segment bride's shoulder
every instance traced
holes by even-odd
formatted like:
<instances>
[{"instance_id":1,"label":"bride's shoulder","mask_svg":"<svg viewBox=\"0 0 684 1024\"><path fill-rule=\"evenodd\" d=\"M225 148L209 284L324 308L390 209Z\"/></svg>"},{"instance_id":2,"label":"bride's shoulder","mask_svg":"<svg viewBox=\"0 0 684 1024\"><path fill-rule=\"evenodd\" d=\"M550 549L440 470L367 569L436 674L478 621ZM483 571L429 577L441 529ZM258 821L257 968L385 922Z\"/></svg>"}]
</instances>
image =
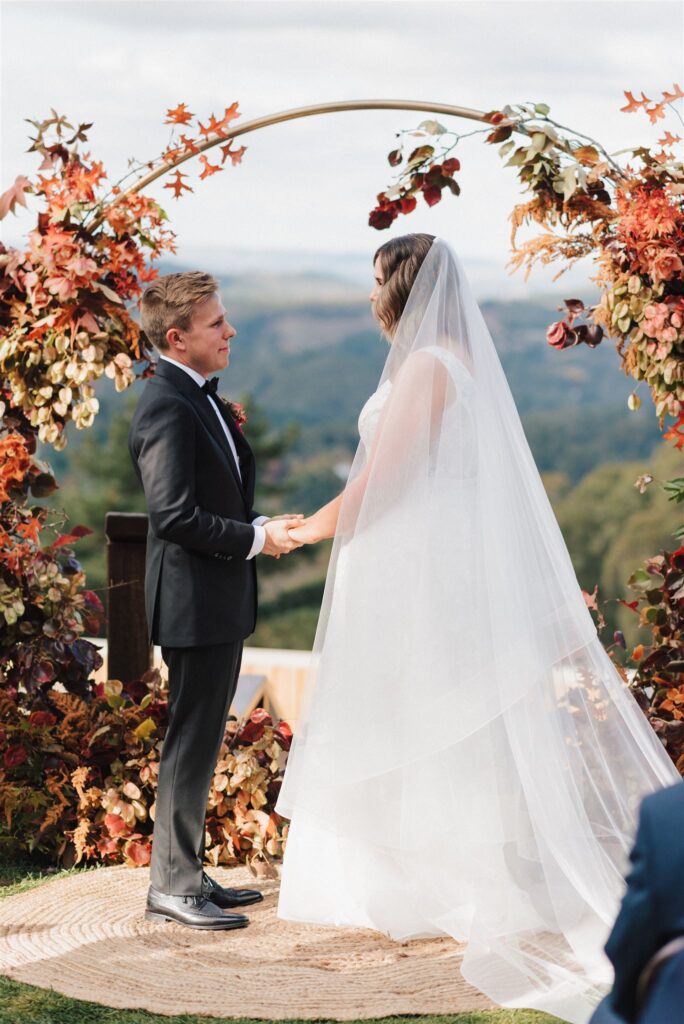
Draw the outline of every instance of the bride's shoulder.
<instances>
[{"instance_id":1,"label":"bride's shoulder","mask_svg":"<svg viewBox=\"0 0 684 1024\"><path fill-rule=\"evenodd\" d=\"M451 350L436 344L418 349L410 355L405 365L418 370L434 366L437 360L451 375L463 385L472 385L474 381L471 373L462 360Z\"/></svg>"}]
</instances>

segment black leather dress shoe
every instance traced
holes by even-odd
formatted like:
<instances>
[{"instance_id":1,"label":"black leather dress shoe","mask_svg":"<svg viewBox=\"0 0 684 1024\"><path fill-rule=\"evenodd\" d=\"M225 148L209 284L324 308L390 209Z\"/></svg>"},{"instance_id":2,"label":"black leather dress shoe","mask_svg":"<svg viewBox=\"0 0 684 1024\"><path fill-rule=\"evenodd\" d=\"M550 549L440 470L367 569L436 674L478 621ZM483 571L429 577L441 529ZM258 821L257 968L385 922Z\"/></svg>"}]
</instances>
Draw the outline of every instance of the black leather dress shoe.
<instances>
[{"instance_id":1,"label":"black leather dress shoe","mask_svg":"<svg viewBox=\"0 0 684 1024\"><path fill-rule=\"evenodd\" d=\"M158 920L171 921L197 929L210 930L222 930L240 928L248 925L249 919L243 914L226 914L216 905L201 895L176 896L162 893L149 886L145 916L149 920Z\"/></svg>"},{"instance_id":2,"label":"black leather dress shoe","mask_svg":"<svg viewBox=\"0 0 684 1024\"><path fill-rule=\"evenodd\" d=\"M243 907L263 900L263 894L257 890L249 889L235 889L222 887L216 882L203 872L202 881L202 896L216 906L223 909L234 907Z\"/></svg>"}]
</instances>

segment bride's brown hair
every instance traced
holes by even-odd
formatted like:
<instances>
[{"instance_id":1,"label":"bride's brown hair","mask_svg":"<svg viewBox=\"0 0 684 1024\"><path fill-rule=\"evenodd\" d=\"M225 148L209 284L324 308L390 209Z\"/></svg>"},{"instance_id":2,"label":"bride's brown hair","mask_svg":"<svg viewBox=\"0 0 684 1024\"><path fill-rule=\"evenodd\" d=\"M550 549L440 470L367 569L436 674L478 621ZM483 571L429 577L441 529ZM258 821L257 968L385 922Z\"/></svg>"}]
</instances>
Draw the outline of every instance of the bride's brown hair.
<instances>
[{"instance_id":1,"label":"bride's brown hair","mask_svg":"<svg viewBox=\"0 0 684 1024\"><path fill-rule=\"evenodd\" d=\"M434 240L434 235L419 233L412 233L392 239L378 248L373 258L373 265L379 256L383 279L378 296L374 304L374 313L388 337L392 337L406 305L410 291L420 268Z\"/></svg>"}]
</instances>

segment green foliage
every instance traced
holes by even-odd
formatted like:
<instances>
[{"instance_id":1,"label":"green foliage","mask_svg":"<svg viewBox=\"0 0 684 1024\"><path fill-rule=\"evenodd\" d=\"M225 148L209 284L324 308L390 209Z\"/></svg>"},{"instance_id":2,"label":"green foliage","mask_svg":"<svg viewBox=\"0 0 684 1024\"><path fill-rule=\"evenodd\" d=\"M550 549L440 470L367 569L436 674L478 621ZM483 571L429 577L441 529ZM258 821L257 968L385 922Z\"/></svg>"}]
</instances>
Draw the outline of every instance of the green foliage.
<instances>
[{"instance_id":1,"label":"green foliage","mask_svg":"<svg viewBox=\"0 0 684 1024\"><path fill-rule=\"evenodd\" d=\"M597 583L602 596L613 600L605 609L606 622L611 629L622 629L631 645L645 639L633 615L616 601L626 596L628 576L655 550L671 547L673 535L682 516L673 504L668 502L664 489L655 482L641 494L634 483L647 467L661 480L670 474L681 458L676 450L660 444L646 463L607 463L591 471L570 491L553 505L572 559L578 579L583 589L592 592Z\"/></svg>"}]
</instances>

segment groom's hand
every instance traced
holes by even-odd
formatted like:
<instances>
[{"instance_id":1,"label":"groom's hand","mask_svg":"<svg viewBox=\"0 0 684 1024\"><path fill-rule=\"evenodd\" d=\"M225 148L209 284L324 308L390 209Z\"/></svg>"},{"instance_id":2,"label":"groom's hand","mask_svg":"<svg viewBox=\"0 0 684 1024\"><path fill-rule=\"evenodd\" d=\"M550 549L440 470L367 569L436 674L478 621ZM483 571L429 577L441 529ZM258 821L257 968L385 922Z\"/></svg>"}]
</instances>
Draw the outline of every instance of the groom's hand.
<instances>
[{"instance_id":1,"label":"groom's hand","mask_svg":"<svg viewBox=\"0 0 684 1024\"><path fill-rule=\"evenodd\" d=\"M262 526L267 536L261 553L279 558L281 554L288 553L303 545L289 536L288 527L297 525L299 521L296 517L286 518L279 517L269 521Z\"/></svg>"}]
</instances>

